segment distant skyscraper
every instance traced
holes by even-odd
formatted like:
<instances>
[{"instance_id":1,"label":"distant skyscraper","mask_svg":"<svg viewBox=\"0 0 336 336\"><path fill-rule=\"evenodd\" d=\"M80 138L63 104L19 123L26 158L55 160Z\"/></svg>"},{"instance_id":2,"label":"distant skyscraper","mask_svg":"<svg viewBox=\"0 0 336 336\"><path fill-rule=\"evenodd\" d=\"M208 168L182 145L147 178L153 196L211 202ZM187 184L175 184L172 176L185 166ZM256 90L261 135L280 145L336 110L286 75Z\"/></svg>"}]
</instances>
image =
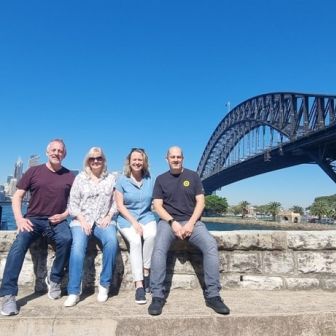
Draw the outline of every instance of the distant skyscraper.
<instances>
[{"instance_id":1,"label":"distant skyscraper","mask_svg":"<svg viewBox=\"0 0 336 336\"><path fill-rule=\"evenodd\" d=\"M16 178L12 178L8 186L8 190L7 193L9 196L13 196L14 192L15 194L16 188L17 180Z\"/></svg>"},{"instance_id":2,"label":"distant skyscraper","mask_svg":"<svg viewBox=\"0 0 336 336\"><path fill-rule=\"evenodd\" d=\"M18 158L17 162L15 163L14 172L14 178L18 180L20 180L22 176L23 172L23 160L22 162L21 158Z\"/></svg>"},{"instance_id":3,"label":"distant skyscraper","mask_svg":"<svg viewBox=\"0 0 336 336\"><path fill-rule=\"evenodd\" d=\"M41 156L37 155L33 154L35 155L31 155L28 162L28 168L39 165L40 163L39 161L40 157Z\"/></svg>"}]
</instances>

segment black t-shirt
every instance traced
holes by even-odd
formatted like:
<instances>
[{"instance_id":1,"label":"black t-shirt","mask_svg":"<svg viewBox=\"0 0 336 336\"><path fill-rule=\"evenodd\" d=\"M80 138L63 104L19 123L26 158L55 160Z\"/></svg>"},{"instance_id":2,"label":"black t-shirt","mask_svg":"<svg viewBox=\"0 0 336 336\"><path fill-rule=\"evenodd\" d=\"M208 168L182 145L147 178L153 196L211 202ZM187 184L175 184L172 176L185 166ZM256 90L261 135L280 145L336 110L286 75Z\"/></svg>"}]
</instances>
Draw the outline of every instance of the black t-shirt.
<instances>
[{"instance_id":1,"label":"black t-shirt","mask_svg":"<svg viewBox=\"0 0 336 336\"><path fill-rule=\"evenodd\" d=\"M31 217L31 216L46 217L62 213L66 210L71 187L75 177L69 170L63 167L59 171L54 172L47 168L45 164L40 165L29 168L17 184L18 189L29 191L31 196L26 216Z\"/></svg>"},{"instance_id":2,"label":"black t-shirt","mask_svg":"<svg viewBox=\"0 0 336 336\"><path fill-rule=\"evenodd\" d=\"M201 181L197 173L188 169L184 169L182 173L177 175L172 174L170 171L158 176L155 182L153 193L153 199L163 199L163 208L178 221L187 221L192 216L196 203L196 196L204 193Z\"/></svg>"}]
</instances>

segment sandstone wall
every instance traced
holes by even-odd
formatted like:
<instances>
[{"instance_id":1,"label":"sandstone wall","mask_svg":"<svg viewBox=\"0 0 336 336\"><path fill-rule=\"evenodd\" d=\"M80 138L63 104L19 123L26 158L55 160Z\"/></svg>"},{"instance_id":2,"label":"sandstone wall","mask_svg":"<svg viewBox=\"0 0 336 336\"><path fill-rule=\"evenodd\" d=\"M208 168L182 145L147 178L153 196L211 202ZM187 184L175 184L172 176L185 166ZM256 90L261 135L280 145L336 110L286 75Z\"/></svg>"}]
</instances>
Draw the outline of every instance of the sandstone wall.
<instances>
[{"instance_id":1,"label":"sandstone wall","mask_svg":"<svg viewBox=\"0 0 336 336\"><path fill-rule=\"evenodd\" d=\"M212 232L218 244L220 263L221 282L224 288L241 288L272 290L289 289L293 290L318 288L332 290L336 288L336 231L232 231L228 232ZM168 258L168 264L167 281L168 287L196 288L202 285L203 279L202 256L196 249L184 242L179 241L172 245ZM46 291L44 279L54 257L53 247L49 245L46 240L42 239L32 245L31 250L27 254L19 280L19 285L25 285L34 286L36 291ZM85 266L83 285L83 291L93 291L98 282L101 265L102 254L96 241L92 240L89 245ZM127 247L123 239L119 237L120 252L117 258L117 263L113 280L112 291L117 292L121 289L128 288L133 288ZM0 231L0 281L2 276L6 258L11 244L15 237L15 231ZM67 281L65 276L64 287Z\"/></svg>"}]
</instances>

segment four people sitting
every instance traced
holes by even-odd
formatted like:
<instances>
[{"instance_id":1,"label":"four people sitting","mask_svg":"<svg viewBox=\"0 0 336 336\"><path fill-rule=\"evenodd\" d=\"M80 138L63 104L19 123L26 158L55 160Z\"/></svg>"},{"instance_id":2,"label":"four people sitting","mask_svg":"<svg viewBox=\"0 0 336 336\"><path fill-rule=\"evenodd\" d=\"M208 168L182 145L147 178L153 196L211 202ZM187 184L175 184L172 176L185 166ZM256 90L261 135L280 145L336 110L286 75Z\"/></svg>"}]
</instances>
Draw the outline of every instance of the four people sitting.
<instances>
[{"instance_id":1,"label":"four people sitting","mask_svg":"<svg viewBox=\"0 0 336 336\"><path fill-rule=\"evenodd\" d=\"M46 280L49 298L56 299L61 297L61 281L67 261L69 260L68 296L64 303L65 308L78 304L82 290L82 278L84 262L89 238L94 235L102 246L102 267L99 280L97 302L105 302L108 298L118 247L116 228L129 244L131 269L135 288L135 303L146 304L146 293L152 293L152 301L148 309L149 315L158 315L162 313L167 292L165 286L167 254L172 242L177 239L188 241L202 252L205 284L204 293L206 305L221 314L229 314L230 310L221 299L220 294L219 261L217 243L200 220L204 207L204 193L201 181L196 172L183 168L183 150L176 146L169 148L166 158L170 169L156 178L154 186L149 171L148 157L143 148L133 148L127 156L123 175L108 173L106 156L100 147L92 147L84 157L84 170L75 177L60 164L67 153L63 140L55 139L48 144L47 150L48 162L44 165L30 168L18 183L18 189L13 198L12 206L18 230L18 234L8 255L0 290L2 301L1 314L7 316L19 314L15 298L18 292L17 283L26 252L32 241L42 235L50 237L56 244L56 258ZM24 217L21 212L21 202L26 191L32 191L27 213ZM156 212L160 219L157 225L155 216L151 209L152 201ZM71 219L69 226L67 220L69 214Z\"/></svg>"}]
</instances>

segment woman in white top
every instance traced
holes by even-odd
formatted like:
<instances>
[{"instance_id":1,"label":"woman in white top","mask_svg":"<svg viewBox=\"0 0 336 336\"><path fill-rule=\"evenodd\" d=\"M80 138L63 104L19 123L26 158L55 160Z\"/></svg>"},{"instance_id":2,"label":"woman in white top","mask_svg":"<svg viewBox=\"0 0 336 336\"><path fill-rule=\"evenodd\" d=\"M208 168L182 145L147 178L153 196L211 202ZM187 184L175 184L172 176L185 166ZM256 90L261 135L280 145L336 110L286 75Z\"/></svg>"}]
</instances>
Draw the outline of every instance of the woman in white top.
<instances>
[{"instance_id":1,"label":"woman in white top","mask_svg":"<svg viewBox=\"0 0 336 336\"><path fill-rule=\"evenodd\" d=\"M70 194L69 211L70 215L74 217L70 224L73 239L70 256L69 268L68 297L63 306L69 307L74 306L79 300L84 261L89 237L93 235L101 241L103 248L103 262L97 299L100 303L107 300L114 265L118 247L115 224L112 221L113 216L117 211L113 198L116 176L107 172L107 167L106 158L101 147L92 147L86 155L84 161L84 169L75 179Z\"/></svg>"},{"instance_id":2,"label":"woman in white top","mask_svg":"<svg viewBox=\"0 0 336 336\"><path fill-rule=\"evenodd\" d=\"M148 168L148 157L144 150L139 148L133 148L127 156L124 171L124 175L117 179L115 197L119 214L117 218L117 225L122 235L126 238L130 245L130 258L133 278L136 290L135 297L136 303L141 304L146 303L146 299L145 292L149 292L149 276L151 259L156 231L156 222L155 217L151 210L153 185Z\"/></svg>"}]
</instances>

